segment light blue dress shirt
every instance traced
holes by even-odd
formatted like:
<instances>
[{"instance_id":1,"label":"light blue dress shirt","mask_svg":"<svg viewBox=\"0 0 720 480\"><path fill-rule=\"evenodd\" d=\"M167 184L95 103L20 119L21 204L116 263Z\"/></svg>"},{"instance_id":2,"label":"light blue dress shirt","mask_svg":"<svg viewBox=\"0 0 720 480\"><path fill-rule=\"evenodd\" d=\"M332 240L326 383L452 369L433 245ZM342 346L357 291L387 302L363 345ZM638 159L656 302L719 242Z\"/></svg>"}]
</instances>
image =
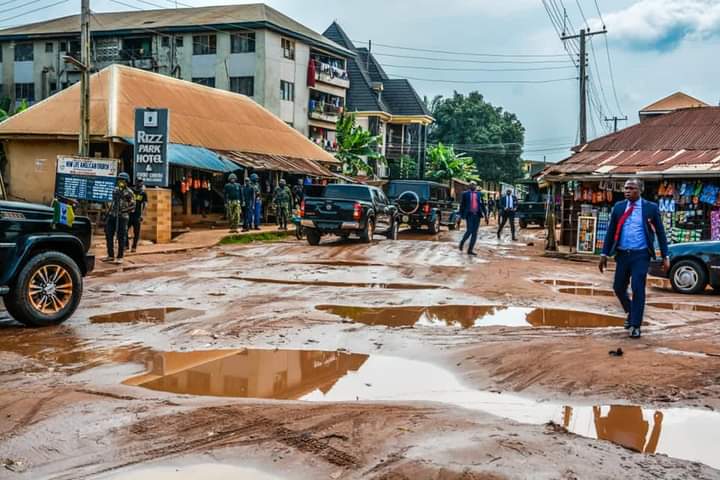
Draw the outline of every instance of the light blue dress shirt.
<instances>
[{"instance_id":1,"label":"light blue dress shirt","mask_svg":"<svg viewBox=\"0 0 720 480\"><path fill-rule=\"evenodd\" d=\"M635 202L635 208L630 216L623 225L619 242L618 248L622 250L640 250L648 248L643 220L642 207L642 198ZM627 207L630 208L630 201Z\"/></svg>"}]
</instances>

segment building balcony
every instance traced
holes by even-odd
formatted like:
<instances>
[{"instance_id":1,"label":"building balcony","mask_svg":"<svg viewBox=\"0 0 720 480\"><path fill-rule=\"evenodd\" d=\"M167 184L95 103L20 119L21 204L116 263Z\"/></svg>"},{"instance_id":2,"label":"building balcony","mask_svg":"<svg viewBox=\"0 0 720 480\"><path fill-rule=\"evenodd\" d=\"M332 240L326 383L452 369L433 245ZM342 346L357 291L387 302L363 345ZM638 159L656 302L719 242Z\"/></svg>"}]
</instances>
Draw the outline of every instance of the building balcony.
<instances>
[{"instance_id":1,"label":"building balcony","mask_svg":"<svg viewBox=\"0 0 720 480\"><path fill-rule=\"evenodd\" d=\"M331 104L319 102L311 99L308 110L309 114L309 118L335 124L343 111L343 107L339 107Z\"/></svg>"},{"instance_id":2,"label":"building balcony","mask_svg":"<svg viewBox=\"0 0 720 480\"><path fill-rule=\"evenodd\" d=\"M315 79L320 82L346 89L350 87L350 83L347 71L316 60L315 61L315 67L316 71L315 75Z\"/></svg>"}]
</instances>

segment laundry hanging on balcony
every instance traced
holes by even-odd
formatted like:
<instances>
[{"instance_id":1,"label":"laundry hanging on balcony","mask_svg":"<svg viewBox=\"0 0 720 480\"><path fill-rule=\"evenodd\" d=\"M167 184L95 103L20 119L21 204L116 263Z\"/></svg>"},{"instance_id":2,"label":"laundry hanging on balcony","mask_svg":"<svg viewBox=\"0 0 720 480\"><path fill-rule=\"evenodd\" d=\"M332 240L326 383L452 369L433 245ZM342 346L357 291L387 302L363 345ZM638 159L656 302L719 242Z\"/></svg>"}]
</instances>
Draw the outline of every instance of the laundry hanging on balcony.
<instances>
[{"instance_id":1,"label":"laundry hanging on balcony","mask_svg":"<svg viewBox=\"0 0 720 480\"><path fill-rule=\"evenodd\" d=\"M316 85L316 73L315 62L312 58L311 60L310 58L308 66L307 83L308 87L315 87Z\"/></svg>"}]
</instances>

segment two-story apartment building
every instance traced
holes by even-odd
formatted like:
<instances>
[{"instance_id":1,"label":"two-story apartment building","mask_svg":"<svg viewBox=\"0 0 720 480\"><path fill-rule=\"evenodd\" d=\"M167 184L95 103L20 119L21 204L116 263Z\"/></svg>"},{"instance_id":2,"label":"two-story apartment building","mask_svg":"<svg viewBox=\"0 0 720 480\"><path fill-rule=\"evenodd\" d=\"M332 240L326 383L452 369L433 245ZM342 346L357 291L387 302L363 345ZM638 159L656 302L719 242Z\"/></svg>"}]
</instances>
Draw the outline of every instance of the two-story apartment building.
<instances>
[{"instance_id":1,"label":"two-story apartment building","mask_svg":"<svg viewBox=\"0 0 720 480\"><path fill-rule=\"evenodd\" d=\"M91 16L92 68L95 72L115 62L247 95L304 134L325 145L333 145L336 116L345 106L346 92L349 86L346 63L355 53L264 4L249 4L206 7L96 13ZM0 31L0 74L2 96L17 102L24 98L32 104L80 80L80 72L76 66L63 61L64 56L80 57L80 17L74 15Z\"/></svg>"}]
</instances>

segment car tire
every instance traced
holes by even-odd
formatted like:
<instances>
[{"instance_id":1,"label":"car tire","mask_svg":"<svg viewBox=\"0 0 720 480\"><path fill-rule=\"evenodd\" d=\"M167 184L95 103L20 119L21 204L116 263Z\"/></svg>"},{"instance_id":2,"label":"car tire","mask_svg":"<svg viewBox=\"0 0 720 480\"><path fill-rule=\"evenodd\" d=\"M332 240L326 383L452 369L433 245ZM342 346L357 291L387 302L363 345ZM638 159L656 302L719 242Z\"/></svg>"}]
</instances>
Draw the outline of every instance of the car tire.
<instances>
[{"instance_id":1,"label":"car tire","mask_svg":"<svg viewBox=\"0 0 720 480\"><path fill-rule=\"evenodd\" d=\"M370 243L372 240L374 235L375 227L374 223L374 219L369 218L366 223L365 228L361 231L360 235L360 239L362 243Z\"/></svg>"},{"instance_id":2,"label":"car tire","mask_svg":"<svg viewBox=\"0 0 720 480\"><path fill-rule=\"evenodd\" d=\"M317 230L311 229L305 229L305 234L308 242L310 246L315 246L319 245L321 239L321 235L320 234Z\"/></svg>"},{"instance_id":3,"label":"car tire","mask_svg":"<svg viewBox=\"0 0 720 480\"><path fill-rule=\"evenodd\" d=\"M540 229L544 229L545 227L545 223L546 222L542 221L538 223L538 225Z\"/></svg>"},{"instance_id":4,"label":"car tire","mask_svg":"<svg viewBox=\"0 0 720 480\"><path fill-rule=\"evenodd\" d=\"M389 240L398 240L399 232L399 222L396 218L392 224L389 230L386 234L386 238Z\"/></svg>"},{"instance_id":5,"label":"car tire","mask_svg":"<svg viewBox=\"0 0 720 480\"><path fill-rule=\"evenodd\" d=\"M523 219L520 219L519 222L519 227L522 229L526 229L528 225L527 226L527 222Z\"/></svg>"},{"instance_id":6,"label":"car tire","mask_svg":"<svg viewBox=\"0 0 720 480\"><path fill-rule=\"evenodd\" d=\"M10 291L4 298L6 308L12 317L29 327L38 327L59 325L69 318L76 310L81 300L83 288L83 279L79 268L75 262L64 253L50 251L35 255L23 266L12 285Z\"/></svg>"},{"instance_id":7,"label":"car tire","mask_svg":"<svg viewBox=\"0 0 720 480\"><path fill-rule=\"evenodd\" d=\"M439 233L440 231L441 225L441 221L440 216L436 214L435 216L435 220L429 226L429 233L434 235Z\"/></svg>"},{"instance_id":8,"label":"car tire","mask_svg":"<svg viewBox=\"0 0 720 480\"><path fill-rule=\"evenodd\" d=\"M678 261L671 269L669 276L673 290L679 293L686 294L696 294L704 291L708 281L708 276L704 267L700 262L690 259Z\"/></svg>"}]
</instances>

